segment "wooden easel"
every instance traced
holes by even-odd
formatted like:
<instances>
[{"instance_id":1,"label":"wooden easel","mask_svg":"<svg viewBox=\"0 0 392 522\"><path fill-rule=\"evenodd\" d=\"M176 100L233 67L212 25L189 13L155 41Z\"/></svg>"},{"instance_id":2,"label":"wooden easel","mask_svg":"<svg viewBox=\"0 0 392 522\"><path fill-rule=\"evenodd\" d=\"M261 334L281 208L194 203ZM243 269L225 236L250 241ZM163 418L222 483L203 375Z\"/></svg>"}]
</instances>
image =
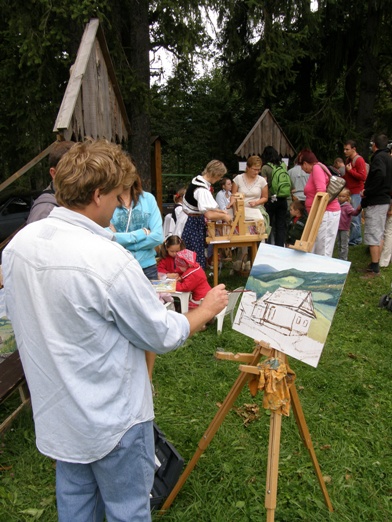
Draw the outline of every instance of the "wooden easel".
<instances>
[{"instance_id":1,"label":"wooden easel","mask_svg":"<svg viewBox=\"0 0 392 522\"><path fill-rule=\"evenodd\" d=\"M313 248L319 228L329 201L329 194L320 192L316 194L300 240L296 240L295 244L290 246L290 248L307 252L311 252Z\"/></svg>"},{"instance_id":2,"label":"wooden easel","mask_svg":"<svg viewBox=\"0 0 392 522\"><path fill-rule=\"evenodd\" d=\"M206 449L239 395L244 385L260 372L257 366L262 356L272 357L286 363L286 355L263 342L259 342L252 353L240 353L236 354L225 352L217 352L216 357L223 360L228 360L246 363L239 366L240 373L235 382L206 431L199 442L197 450L162 507L159 513L163 514L169 508L203 453ZM266 522L273 522L275 518L275 513L277 502L277 495L280 443L282 415L271 410L266 486L265 504L267 515ZM332 512L333 508L317 459L295 384L289 388L291 405L299 432L305 446L308 450L328 510ZM297 241L293 248L309 252L313 247L322 218L329 199L328 193L318 193L315 198L301 240Z\"/></svg>"},{"instance_id":3,"label":"wooden easel","mask_svg":"<svg viewBox=\"0 0 392 522\"><path fill-rule=\"evenodd\" d=\"M225 352L217 352L216 357L223 360L230 360L245 363L239 366L240 373L235 382L206 431L199 442L197 450L163 505L159 513L163 514L169 508L189 476L221 425L224 419L238 397L243 387L254 375L259 373L257 366L262 356L282 358L286 356L277 350L272 349L265 343L259 342L252 353L240 353L236 354ZM274 522L277 499L277 492L281 428L282 416L276 412L271 412L266 486L265 505L267 512L267 522ZM295 385L290 386L290 394L291 404L296 422L302 439L309 452L325 502L331 513L333 509L320 469Z\"/></svg>"},{"instance_id":4,"label":"wooden easel","mask_svg":"<svg viewBox=\"0 0 392 522\"><path fill-rule=\"evenodd\" d=\"M235 204L236 208L235 213L235 217L231 224L221 223L217 223L213 221L207 222L207 236L206 240L207 244L213 245L213 258L214 286L218 285L218 250L224 248L251 247L251 263L256 256L259 242L268 237L265 231L265 227L264 220L245 220L245 212L244 199L242 194L239 193L234 195L236 200Z\"/></svg>"}]
</instances>

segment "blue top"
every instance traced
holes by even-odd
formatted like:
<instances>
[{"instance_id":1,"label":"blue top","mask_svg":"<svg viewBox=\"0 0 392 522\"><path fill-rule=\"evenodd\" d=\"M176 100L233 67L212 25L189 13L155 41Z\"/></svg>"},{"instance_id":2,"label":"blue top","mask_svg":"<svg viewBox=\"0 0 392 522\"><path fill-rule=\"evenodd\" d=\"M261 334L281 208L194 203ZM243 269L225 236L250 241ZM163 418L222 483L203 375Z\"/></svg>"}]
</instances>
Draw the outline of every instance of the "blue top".
<instances>
[{"instance_id":1,"label":"blue top","mask_svg":"<svg viewBox=\"0 0 392 522\"><path fill-rule=\"evenodd\" d=\"M123 207L118 207L114 213L111 222L116 229L115 237L116 241L133 254L143 269L156 264L156 253L155 248L163 243L164 239L163 234L162 217L155 199L153 195L147 192L143 192L140 196L136 206L131 205L130 209ZM143 228L150 230L150 234L147 236Z\"/></svg>"}]
</instances>

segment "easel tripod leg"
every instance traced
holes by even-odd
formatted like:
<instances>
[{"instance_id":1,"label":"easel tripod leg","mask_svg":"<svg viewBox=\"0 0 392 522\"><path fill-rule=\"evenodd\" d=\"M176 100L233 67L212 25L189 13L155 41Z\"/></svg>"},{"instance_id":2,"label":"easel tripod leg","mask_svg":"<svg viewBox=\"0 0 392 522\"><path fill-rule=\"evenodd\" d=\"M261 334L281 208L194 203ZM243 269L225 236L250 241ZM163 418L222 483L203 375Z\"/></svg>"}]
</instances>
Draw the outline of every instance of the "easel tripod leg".
<instances>
[{"instance_id":1,"label":"easel tripod leg","mask_svg":"<svg viewBox=\"0 0 392 522\"><path fill-rule=\"evenodd\" d=\"M333 513L333 508L321 471L314 449L309 430L305 418L295 385L294 384L290 387L291 403L296 422L302 439L309 452L317 477L321 489L324 497L325 502L329 511Z\"/></svg>"},{"instance_id":2,"label":"easel tripod leg","mask_svg":"<svg viewBox=\"0 0 392 522\"><path fill-rule=\"evenodd\" d=\"M268 457L267 469L266 486L265 505L267 512L267 522L273 522L274 520L277 501L278 472L279 466L280 442L282 417L283 416L271 411Z\"/></svg>"},{"instance_id":3,"label":"easel tripod leg","mask_svg":"<svg viewBox=\"0 0 392 522\"><path fill-rule=\"evenodd\" d=\"M164 503L159 513L162 514L169 508L197 463L199 459L211 441L218 430L227 414L231 409L235 401L238 397L243 387L249 379L249 374L241 372L235 382L215 416L211 423L200 440L196 451L191 460L180 477L178 481ZM256 348L253 353L254 357L251 363L252 366L256 366L260 360L261 354L260 349Z\"/></svg>"}]
</instances>

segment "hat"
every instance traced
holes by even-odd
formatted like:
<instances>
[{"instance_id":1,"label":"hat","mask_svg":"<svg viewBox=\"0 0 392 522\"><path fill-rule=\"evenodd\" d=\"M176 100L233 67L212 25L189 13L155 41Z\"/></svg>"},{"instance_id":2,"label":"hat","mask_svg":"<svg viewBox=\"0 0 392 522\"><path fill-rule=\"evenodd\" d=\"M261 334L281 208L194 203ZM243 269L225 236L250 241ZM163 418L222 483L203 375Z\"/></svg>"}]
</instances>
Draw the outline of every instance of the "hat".
<instances>
[{"instance_id":1,"label":"hat","mask_svg":"<svg viewBox=\"0 0 392 522\"><path fill-rule=\"evenodd\" d=\"M196 257L196 253L190 250L186 249L180 251L176 254L175 261L176 266L184 268L197 266Z\"/></svg>"}]
</instances>

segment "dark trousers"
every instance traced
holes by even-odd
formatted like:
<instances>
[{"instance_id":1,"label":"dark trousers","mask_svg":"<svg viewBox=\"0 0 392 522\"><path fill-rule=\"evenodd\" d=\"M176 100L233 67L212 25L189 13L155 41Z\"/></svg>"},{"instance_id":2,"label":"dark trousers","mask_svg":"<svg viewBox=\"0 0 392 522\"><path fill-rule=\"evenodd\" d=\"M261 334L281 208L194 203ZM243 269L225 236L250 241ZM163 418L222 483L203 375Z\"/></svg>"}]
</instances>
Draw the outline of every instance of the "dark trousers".
<instances>
[{"instance_id":1,"label":"dark trousers","mask_svg":"<svg viewBox=\"0 0 392 522\"><path fill-rule=\"evenodd\" d=\"M270 200L266 203L265 207L270 219L271 232L268 239L268 243L283 247L285 244L287 225L287 198L279 198L273 202Z\"/></svg>"}]
</instances>

